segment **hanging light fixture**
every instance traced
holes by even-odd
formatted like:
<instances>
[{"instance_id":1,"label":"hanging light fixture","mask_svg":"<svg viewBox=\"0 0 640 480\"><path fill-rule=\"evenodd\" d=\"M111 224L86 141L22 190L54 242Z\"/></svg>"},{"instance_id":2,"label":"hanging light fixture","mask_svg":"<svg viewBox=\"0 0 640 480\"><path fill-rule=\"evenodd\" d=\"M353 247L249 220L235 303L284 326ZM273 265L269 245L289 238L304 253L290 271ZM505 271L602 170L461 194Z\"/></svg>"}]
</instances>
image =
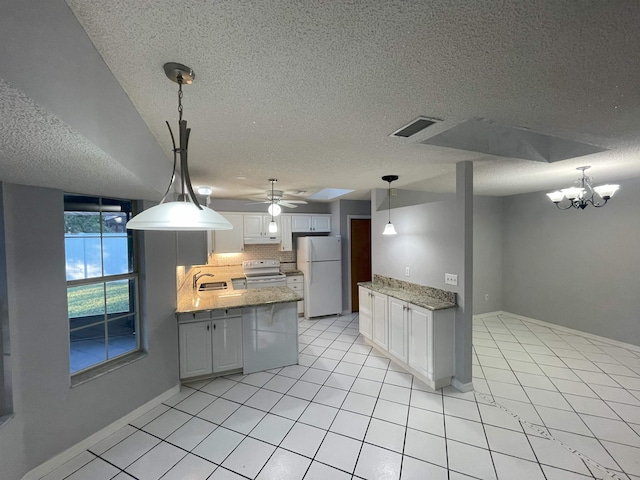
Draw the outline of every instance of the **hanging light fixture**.
<instances>
[{"instance_id":1,"label":"hanging light fixture","mask_svg":"<svg viewBox=\"0 0 640 480\"><path fill-rule=\"evenodd\" d=\"M388 182L388 221L383 232L383 235L396 235L397 233L394 226L390 221L391 199L391 183L399 178L397 175L387 175L382 177L382 180Z\"/></svg>"},{"instance_id":2,"label":"hanging light fixture","mask_svg":"<svg viewBox=\"0 0 640 480\"><path fill-rule=\"evenodd\" d=\"M271 220L268 226L269 233L277 233L278 230L276 222L274 220L274 215L277 216L281 210L278 204L274 204L274 184L278 179L268 179L271 183L271 203L269 207L268 206L268 211L271 216ZM278 213L274 213L277 211L274 207L278 207Z\"/></svg>"},{"instance_id":3,"label":"hanging light fixture","mask_svg":"<svg viewBox=\"0 0 640 480\"><path fill-rule=\"evenodd\" d=\"M275 201L274 192L274 183L277 182L277 179L268 179L271 183L271 193L270 200L271 202L267 209L269 214L273 217L277 216L281 214L282 210L279 204Z\"/></svg>"},{"instance_id":4,"label":"hanging light fixture","mask_svg":"<svg viewBox=\"0 0 640 480\"><path fill-rule=\"evenodd\" d=\"M182 119L183 110L182 101L182 86L193 82L195 75L192 69L179 63L166 63L164 67L165 74L171 80L178 83L178 108L179 120L178 124L179 144L176 148L175 138L168 121L166 123L170 133L173 146L173 173L167 190L160 203L138 214L127 223L127 229L142 230L188 231L209 230L227 230L232 229L232 225L221 215L208 207L200 205L192 187L189 174L187 160L188 143L191 129L187 127L187 121ZM176 176L177 155L180 156L181 190L177 201L166 201Z\"/></svg>"},{"instance_id":5,"label":"hanging light fixture","mask_svg":"<svg viewBox=\"0 0 640 480\"><path fill-rule=\"evenodd\" d=\"M575 182L578 186L563 189L546 194L556 206L563 211L571 208L584 209L590 204L595 207L603 207L619 188L619 185L609 185L609 184L593 187L592 184L593 178L586 176L585 172L591 166L583 166L576 169L582 172L582 177ZM561 202L565 199L569 201L561 205Z\"/></svg>"}]
</instances>

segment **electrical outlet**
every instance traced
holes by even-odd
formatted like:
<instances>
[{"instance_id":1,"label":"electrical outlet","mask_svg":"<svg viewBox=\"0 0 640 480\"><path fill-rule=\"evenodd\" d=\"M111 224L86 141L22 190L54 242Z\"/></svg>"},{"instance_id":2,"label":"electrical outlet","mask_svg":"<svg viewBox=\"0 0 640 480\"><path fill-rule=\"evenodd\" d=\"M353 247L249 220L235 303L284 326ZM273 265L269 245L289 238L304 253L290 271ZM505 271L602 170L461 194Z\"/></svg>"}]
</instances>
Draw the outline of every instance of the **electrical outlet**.
<instances>
[{"instance_id":1,"label":"electrical outlet","mask_svg":"<svg viewBox=\"0 0 640 480\"><path fill-rule=\"evenodd\" d=\"M410 276L410 267L407 266L405 269L405 276Z\"/></svg>"},{"instance_id":2,"label":"electrical outlet","mask_svg":"<svg viewBox=\"0 0 640 480\"><path fill-rule=\"evenodd\" d=\"M458 285L458 275L445 273L445 284L457 286L455 285Z\"/></svg>"},{"instance_id":3,"label":"electrical outlet","mask_svg":"<svg viewBox=\"0 0 640 480\"><path fill-rule=\"evenodd\" d=\"M485 301L488 301L489 299L489 294L485 294Z\"/></svg>"}]
</instances>

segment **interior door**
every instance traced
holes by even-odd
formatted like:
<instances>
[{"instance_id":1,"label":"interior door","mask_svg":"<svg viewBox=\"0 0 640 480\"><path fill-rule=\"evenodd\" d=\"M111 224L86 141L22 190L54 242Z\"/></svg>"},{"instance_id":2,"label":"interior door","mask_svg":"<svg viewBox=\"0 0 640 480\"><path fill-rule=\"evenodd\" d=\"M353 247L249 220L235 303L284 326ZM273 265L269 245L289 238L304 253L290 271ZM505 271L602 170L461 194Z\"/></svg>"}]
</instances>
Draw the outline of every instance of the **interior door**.
<instances>
[{"instance_id":1,"label":"interior door","mask_svg":"<svg viewBox=\"0 0 640 480\"><path fill-rule=\"evenodd\" d=\"M351 227L350 238L350 244L351 258L350 262L351 276L351 285L350 283L352 312L357 312L359 309L359 299L358 282L364 282L371 281L372 277L371 260L371 219L354 219L352 218L350 222Z\"/></svg>"}]
</instances>

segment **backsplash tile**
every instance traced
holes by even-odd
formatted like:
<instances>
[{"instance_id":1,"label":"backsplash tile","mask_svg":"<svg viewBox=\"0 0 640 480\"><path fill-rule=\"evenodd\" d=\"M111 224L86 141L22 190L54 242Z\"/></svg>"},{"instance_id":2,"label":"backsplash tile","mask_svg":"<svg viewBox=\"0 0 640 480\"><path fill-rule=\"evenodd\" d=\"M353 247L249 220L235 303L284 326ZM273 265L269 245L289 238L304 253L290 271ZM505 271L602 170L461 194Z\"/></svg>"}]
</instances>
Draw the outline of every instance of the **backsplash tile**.
<instances>
[{"instance_id":1,"label":"backsplash tile","mask_svg":"<svg viewBox=\"0 0 640 480\"><path fill-rule=\"evenodd\" d=\"M280 250L280 244L249 244L244 246L244 252L233 254L219 254L213 253L209 255L207 266L213 266L217 267L226 266L233 266L242 265L242 261L261 259L273 259L281 261L281 271L294 270L296 267L296 251L284 252Z\"/></svg>"}]
</instances>

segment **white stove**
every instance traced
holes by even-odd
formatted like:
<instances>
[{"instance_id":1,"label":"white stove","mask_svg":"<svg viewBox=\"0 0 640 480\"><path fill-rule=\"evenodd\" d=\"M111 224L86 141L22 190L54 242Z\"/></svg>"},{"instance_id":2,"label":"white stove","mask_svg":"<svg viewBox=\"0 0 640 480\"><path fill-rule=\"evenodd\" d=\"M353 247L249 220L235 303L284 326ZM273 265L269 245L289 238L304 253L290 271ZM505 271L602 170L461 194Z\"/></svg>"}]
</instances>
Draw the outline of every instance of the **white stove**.
<instances>
[{"instance_id":1,"label":"white stove","mask_svg":"<svg viewBox=\"0 0 640 480\"><path fill-rule=\"evenodd\" d=\"M280 273L280 262L277 260L251 260L247 261L243 261L243 272L245 276L247 289L286 286L286 275Z\"/></svg>"}]
</instances>

